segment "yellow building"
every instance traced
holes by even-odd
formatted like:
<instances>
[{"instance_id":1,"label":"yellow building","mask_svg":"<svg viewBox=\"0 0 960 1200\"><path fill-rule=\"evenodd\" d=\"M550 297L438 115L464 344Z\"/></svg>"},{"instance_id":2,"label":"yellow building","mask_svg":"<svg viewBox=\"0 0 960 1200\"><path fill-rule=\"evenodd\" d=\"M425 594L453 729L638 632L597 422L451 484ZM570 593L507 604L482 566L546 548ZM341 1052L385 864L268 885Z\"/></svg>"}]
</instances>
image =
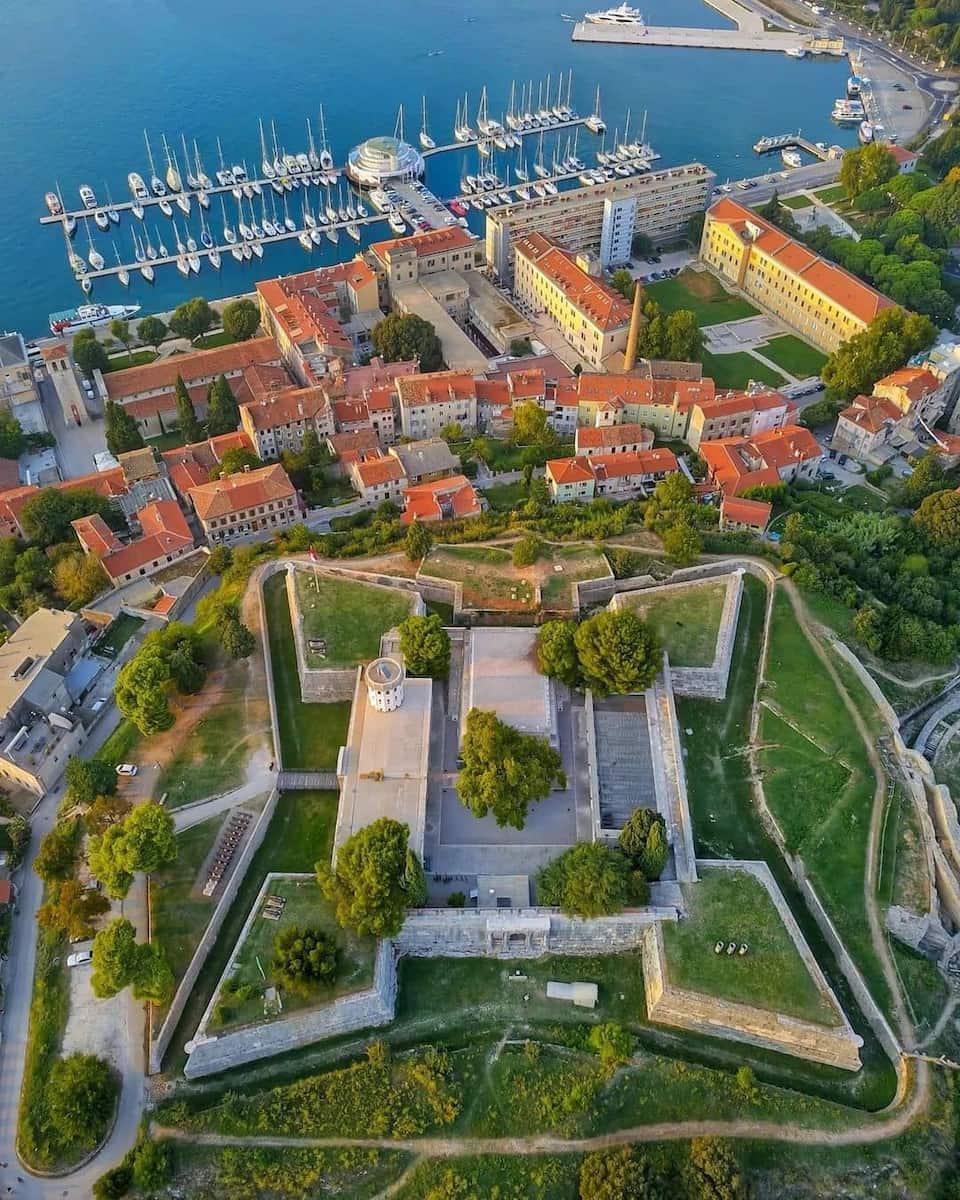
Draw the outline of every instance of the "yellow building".
<instances>
[{"instance_id":1,"label":"yellow building","mask_svg":"<svg viewBox=\"0 0 960 1200\"><path fill-rule=\"evenodd\" d=\"M822 258L744 206L725 197L711 207L706 215L700 251L702 261L810 342L828 353L868 326L879 312L894 303L843 269Z\"/></svg>"},{"instance_id":2,"label":"yellow building","mask_svg":"<svg viewBox=\"0 0 960 1200\"><path fill-rule=\"evenodd\" d=\"M519 240L515 245L514 292L517 299L535 312L546 312L554 322L567 343L590 365L599 370L622 369L623 353L627 345L632 309L630 303L603 282L589 274L581 262L545 235L534 233Z\"/></svg>"}]
</instances>

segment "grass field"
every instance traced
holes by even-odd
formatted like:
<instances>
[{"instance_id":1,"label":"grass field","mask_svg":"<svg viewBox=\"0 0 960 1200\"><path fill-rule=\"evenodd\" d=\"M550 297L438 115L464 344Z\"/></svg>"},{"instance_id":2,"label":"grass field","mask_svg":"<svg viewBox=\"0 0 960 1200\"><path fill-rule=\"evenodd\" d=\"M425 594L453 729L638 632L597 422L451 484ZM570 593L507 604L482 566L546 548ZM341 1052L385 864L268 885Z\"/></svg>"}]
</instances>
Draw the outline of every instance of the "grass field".
<instances>
[{"instance_id":1,"label":"grass field","mask_svg":"<svg viewBox=\"0 0 960 1200\"><path fill-rule=\"evenodd\" d=\"M846 193L844 188L838 184L815 191L815 194L822 203L829 205L846 199Z\"/></svg>"},{"instance_id":2,"label":"grass field","mask_svg":"<svg viewBox=\"0 0 960 1200\"><path fill-rule=\"evenodd\" d=\"M219 1029L248 1024L264 1019L262 994L264 988L275 983L272 973L272 954L274 941L282 930L291 926L319 928L335 938L340 952L336 981L328 986L314 985L302 993L283 988L281 992L283 1011L287 1013L323 1004L341 995L367 987L372 982L376 945L375 939L359 937L337 925L332 906L322 895L315 880L278 879L271 884L270 893L286 900L281 919L275 921L257 916L240 950L231 979L236 986L252 986L255 994L240 1005L226 1000L222 993L218 1019L212 1020L212 1026Z\"/></svg>"},{"instance_id":3,"label":"grass field","mask_svg":"<svg viewBox=\"0 0 960 1200\"><path fill-rule=\"evenodd\" d=\"M126 613L122 613L114 619L94 645L93 652L101 656L112 659L117 657L125 644L140 628L144 623L143 619Z\"/></svg>"},{"instance_id":4,"label":"grass field","mask_svg":"<svg viewBox=\"0 0 960 1200\"><path fill-rule=\"evenodd\" d=\"M220 347L233 344L234 340L228 333L221 329L221 330L203 335L195 341L194 346L197 349L207 349Z\"/></svg>"},{"instance_id":5,"label":"grass field","mask_svg":"<svg viewBox=\"0 0 960 1200\"><path fill-rule=\"evenodd\" d=\"M681 309L689 309L693 311L701 327L728 322L755 315L758 310L747 301L728 292L714 276L704 271L685 269L678 277L646 285L644 291L668 313Z\"/></svg>"},{"instance_id":6,"label":"grass field","mask_svg":"<svg viewBox=\"0 0 960 1200\"><path fill-rule=\"evenodd\" d=\"M227 815L220 814L177 835L178 857L152 874L150 895L153 938L162 948L177 980L182 977L199 942L216 903L216 898L201 895L202 881L198 884L198 873L203 862L212 849Z\"/></svg>"},{"instance_id":7,"label":"grass field","mask_svg":"<svg viewBox=\"0 0 960 1200\"><path fill-rule=\"evenodd\" d=\"M288 770L331 770L335 767L339 747L345 740L350 712L350 701L328 704L305 704L301 701L298 669L284 576L278 574L267 580L263 588L274 678L280 741L281 762Z\"/></svg>"},{"instance_id":8,"label":"grass field","mask_svg":"<svg viewBox=\"0 0 960 1200\"><path fill-rule=\"evenodd\" d=\"M889 500L875 491L871 488L861 484L856 484L842 492L844 502L861 511L884 512L889 506Z\"/></svg>"},{"instance_id":9,"label":"grass field","mask_svg":"<svg viewBox=\"0 0 960 1200\"><path fill-rule=\"evenodd\" d=\"M751 380L761 382L773 387L780 387L785 381L782 375L746 352L714 355L704 349L701 356L704 375L713 378L718 389L744 389Z\"/></svg>"},{"instance_id":10,"label":"grass field","mask_svg":"<svg viewBox=\"0 0 960 1200\"><path fill-rule=\"evenodd\" d=\"M689 913L681 923L664 923L663 930L668 977L678 987L831 1026L839 1023L836 1011L817 986L786 929L769 894L758 879L748 873L719 869L703 871L699 883L683 886ZM716 942L747 943L749 952L745 956L714 953Z\"/></svg>"},{"instance_id":11,"label":"grass field","mask_svg":"<svg viewBox=\"0 0 960 1200\"><path fill-rule=\"evenodd\" d=\"M543 609L567 609L573 607L573 584L583 580L608 577L610 568L604 555L591 547L583 546L546 547L536 566L541 574L541 596Z\"/></svg>"},{"instance_id":12,"label":"grass field","mask_svg":"<svg viewBox=\"0 0 960 1200\"><path fill-rule=\"evenodd\" d=\"M802 379L819 374L826 360L826 356L799 338L791 334L787 334L772 339L759 348L759 352L794 377Z\"/></svg>"},{"instance_id":13,"label":"grass field","mask_svg":"<svg viewBox=\"0 0 960 1200\"><path fill-rule=\"evenodd\" d=\"M711 581L661 593L640 591L628 595L631 607L653 628L669 655L672 667L707 667L713 664L727 585L725 581Z\"/></svg>"},{"instance_id":14,"label":"grass field","mask_svg":"<svg viewBox=\"0 0 960 1200\"><path fill-rule=\"evenodd\" d=\"M252 860L222 927L218 938L199 975L174 1036L165 1066L173 1070L181 1070L185 1058L182 1047L185 1040L192 1036L223 971L245 921L267 874L271 872L313 872L317 861L330 861L338 799L337 792L296 792L282 794L261 845Z\"/></svg>"},{"instance_id":15,"label":"grass field","mask_svg":"<svg viewBox=\"0 0 960 1200\"><path fill-rule=\"evenodd\" d=\"M780 198L780 203L784 206L795 211L811 207L814 203L809 196L802 194L793 196Z\"/></svg>"},{"instance_id":16,"label":"grass field","mask_svg":"<svg viewBox=\"0 0 960 1200\"><path fill-rule=\"evenodd\" d=\"M252 751L269 732L269 715L266 697L247 697L246 688L249 667L246 662L232 663L227 672L222 696L192 730L162 771L156 790L159 796L166 793L166 806L172 809L232 790L244 783L246 763Z\"/></svg>"},{"instance_id":17,"label":"grass field","mask_svg":"<svg viewBox=\"0 0 960 1200\"><path fill-rule=\"evenodd\" d=\"M324 639L327 648L323 654L311 651L307 643L306 654L308 665L315 668L341 668L372 660L379 654L381 635L411 614L412 599L409 593L329 576L319 577L319 591L310 572L296 571L295 583L305 639Z\"/></svg>"},{"instance_id":18,"label":"grass field","mask_svg":"<svg viewBox=\"0 0 960 1200\"><path fill-rule=\"evenodd\" d=\"M499 485L484 489L483 494L493 511L510 511L525 503L527 498L527 489L521 481L515 483Z\"/></svg>"},{"instance_id":19,"label":"grass field","mask_svg":"<svg viewBox=\"0 0 960 1200\"><path fill-rule=\"evenodd\" d=\"M148 364L154 362L158 355L153 349L144 349L130 353L124 353L110 357L107 366L104 370L104 374Z\"/></svg>"},{"instance_id":20,"label":"grass field","mask_svg":"<svg viewBox=\"0 0 960 1200\"><path fill-rule=\"evenodd\" d=\"M460 582L463 586L463 605L467 608L533 611L535 607L535 591L529 576L523 577L513 568L511 552L490 547L472 546L438 546L433 548L421 568L422 575Z\"/></svg>"}]
</instances>

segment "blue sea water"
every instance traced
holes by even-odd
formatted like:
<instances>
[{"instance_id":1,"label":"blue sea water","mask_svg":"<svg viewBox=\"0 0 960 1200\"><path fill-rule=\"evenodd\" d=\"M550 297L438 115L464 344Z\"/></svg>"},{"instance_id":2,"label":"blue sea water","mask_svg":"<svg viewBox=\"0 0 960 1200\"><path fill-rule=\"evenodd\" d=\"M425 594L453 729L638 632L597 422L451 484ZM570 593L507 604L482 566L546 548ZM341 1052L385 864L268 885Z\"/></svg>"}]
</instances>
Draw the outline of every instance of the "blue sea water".
<instances>
[{"instance_id":1,"label":"blue sea water","mask_svg":"<svg viewBox=\"0 0 960 1200\"><path fill-rule=\"evenodd\" d=\"M40 227L44 192L59 183L69 207L80 207L76 186L88 181L103 201L107 183L114 201L128 200L127 172L148 173L142 135L145 128L159 160L162 134L178 146L181 132L198 139L208 174L214 172L218 134L229 162L245 158L251 173L260 159L257 121L274 119L287 150L306 149L306 122L324 105L328 134L338 162L354 144L377 133L392 133L399 103L405 105L407 140L416 141L421 95L426 94L431 131L439 143L449 142L457 97L468 89L474 114L482 84L488 87L492 116L506 108L511 81L538 80L573 68L574 105L588 113L598 82L610 134L631 108L633 133L648 109L647 135L668 164L702 160L724 180L757 169L751 145L760 136L801 128L810 139L850 144L853 135L832 125L828 116L847 74L847 61L791 60L780 54L574 44L560 10L580 16L582 0L378 0L342 5L286 0L275 6L259 0L149 0L101 0L93 7L68 0L14 0L6 7L0 157L5 173L0 195L0 328L20 328L29 338L45 333L48 313L83 300L67 264L58 226ZM250 289L255 280L351 256L357 247L342 234L339 247L328 243L308 257L295 241L265 249L264 260L239 265L226 255L219 275L206 265L199 278L183 279L172 265L159 270L152 288L134 274L128 292L114 279L97 281L92 299L112 304L127 298L150 311L164 311L192 295L222 296ZM642 7L648 22L722 27L727 22L699 0L650 0ZM454 194L466 157L458 151L432 159L426 181L442 197ZM131 229L141 227L128 213L117 230L95 236L101 253L112 262L114 237L124 260L133 260ZM173 245L169 224L155 208L147 223ZM363 234L366 240L388 235L385 224ZM597 144L582 130L580 156ZM210 211L216 229L222 224L216 200ZM300 215L299 192L293 192L291 215ZM78 252L86 254L85 238L77 233Z\"/></svg>"}]
</instances>

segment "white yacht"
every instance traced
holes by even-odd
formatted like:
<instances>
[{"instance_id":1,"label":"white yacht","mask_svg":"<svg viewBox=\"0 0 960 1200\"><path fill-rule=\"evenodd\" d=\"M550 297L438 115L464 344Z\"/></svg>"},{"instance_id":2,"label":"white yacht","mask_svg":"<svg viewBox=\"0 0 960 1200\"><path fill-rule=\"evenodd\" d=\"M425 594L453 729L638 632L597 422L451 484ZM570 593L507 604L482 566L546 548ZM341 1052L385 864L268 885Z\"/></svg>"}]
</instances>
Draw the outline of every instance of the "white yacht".
<instances>
[{"instance_id":1,"label":"white yacht","mask_svg":"<svg viewBox=\"0 0 960 1200\"><path fill-rule=\"evenodd\" d=\"M785 166L792 169L798 168L803 165L801 156L797 151L784 149L781 154L782 160Z\"/></svg>"},{"instance_id":2,"label":"white yacht","mask_svg":"<svg viewBox=\"0 0 960 1200\"><path fill-rule=\"evenodd\" d=\"M633 8L625 2L616 7L605 10L585 13L584 20L589 23L606 24L643 24L643 17L638 9Z\"/></svg>"}]
</instances>

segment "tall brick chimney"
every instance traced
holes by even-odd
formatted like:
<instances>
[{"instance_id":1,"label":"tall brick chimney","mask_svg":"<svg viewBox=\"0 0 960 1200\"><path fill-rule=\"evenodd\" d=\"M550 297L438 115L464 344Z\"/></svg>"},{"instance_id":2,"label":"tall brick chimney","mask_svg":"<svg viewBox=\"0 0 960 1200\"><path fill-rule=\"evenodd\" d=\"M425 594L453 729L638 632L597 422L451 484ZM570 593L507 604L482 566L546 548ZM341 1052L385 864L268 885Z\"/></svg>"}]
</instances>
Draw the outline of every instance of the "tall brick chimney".
<instances>
[{"instance_id":1,"label":"tall brick chimney","mask_svg":"<svg viewBox=\"0 0 960 1200\"><path fill-rule=\"evenodd\" d=\"M641 318L641 287L638 282L635 287L632 312L628 336L628 341L624 356L624 371L629 372L634 367L636 359L636 350Z\"/></svg>"}]
</instances>

